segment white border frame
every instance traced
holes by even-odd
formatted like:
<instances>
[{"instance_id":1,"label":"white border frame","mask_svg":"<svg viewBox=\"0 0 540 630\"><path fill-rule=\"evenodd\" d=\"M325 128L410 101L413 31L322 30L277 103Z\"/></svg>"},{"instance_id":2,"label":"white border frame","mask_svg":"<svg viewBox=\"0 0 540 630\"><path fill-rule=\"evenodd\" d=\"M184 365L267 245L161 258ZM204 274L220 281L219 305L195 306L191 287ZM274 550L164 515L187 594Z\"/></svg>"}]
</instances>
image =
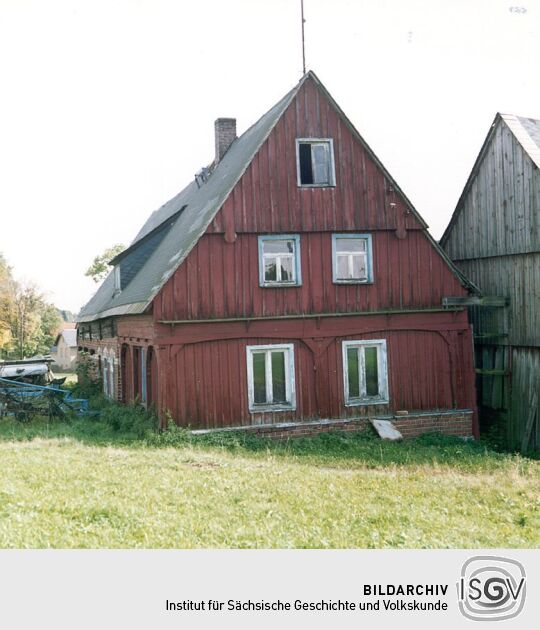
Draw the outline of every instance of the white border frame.
<instances>
[{"instance_id":1,"label":"white border frame","mask_svg":"<svg viewBox=\"0 0 540 630\"><path fill-rule=\"evenodd\" d=\"M285 344L249 345L246 348L248 400L249 411L252 413L271 411L290 411L296 409L295 369L294 360L294 344ZM269 373L270 351L283 350L287 351L288 356L285 357L285 372L286 396L290 403L284 404L256 404L254 401L254 390L253 363L251 359L254 352L266 351L266 374L271 373L271 365ZM269 392L269 383L267 379L267 397Z\"/></svg>"},{"instance_id":2,"label":"white border frame","mask_svg":"<svg viewBox=\"0 0 540 630\"><path fill-rule=\"evenodd\" d=\"M334 284L373 284L374 280L373 267L372 240L372 234L348 233L334 233L332 236L332 278ZM341 279L337 277L337 254L336 241L339 239L361 239L366 240L367 277L367 280L355 279Z\"/></svg>"},{"instance_id":3,"label":"white border frame","mask_svg":"<svg viewBox=\"0 0 540 630\"><path fill-rule=\"evenodd\" d=\"M333 138L296 138L296 154L297 176L297 185L301 188L328 188L336 186L335 159L334 154ZM326 184L303 184L301 181L300 160L299 155L299 143L307 143L311 144L316 143L325 143L329 144L330 154L330 183Z\"/></svg>"},{"instance_id":4,"label":"white border frame","mask_svg":"<svg viewBox=\"0 0 540 630\"><path fill-rule=\"evenodd\" d=\"M296 234L262 234L258 236L259 275L259 286L262 288L278 288L297 287L302 285L301 260L300 235ZM294 242L294 266L295 280L290 282L265 281L264 255L264 241L276 241L278 240L289 240Z\"/></svg>"},{"instance_id":5,"label":"white border frame","mask_svg":"<svg viewBox=\"0 0 540 630\"><path fill-rule=\"evenodd\" d=\"M346 406L363 406L372 405L389 404L388 376L387 353L387 344L385 339L370 339L366 340L348 340L342 342L342 349L343 371L345 403ZM350 347L358 348L367 346L377 348L378 375L379 396L373 397L362 396L362 390L365 390L365 371L364 352L360 353L359 375L360 381L360 398L355 398L351 399L349 396L349 386L347 352Z\"/></svg>"}]
</instances>

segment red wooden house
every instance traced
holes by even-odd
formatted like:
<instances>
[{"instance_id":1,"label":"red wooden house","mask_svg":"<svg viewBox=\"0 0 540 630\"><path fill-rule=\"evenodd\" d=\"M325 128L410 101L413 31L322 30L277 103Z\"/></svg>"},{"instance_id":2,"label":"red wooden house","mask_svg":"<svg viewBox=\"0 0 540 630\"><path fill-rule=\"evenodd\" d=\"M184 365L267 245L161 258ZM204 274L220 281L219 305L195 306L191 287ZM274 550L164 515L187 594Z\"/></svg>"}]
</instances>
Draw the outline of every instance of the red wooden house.
<instances>
[{"instance_id":1,"label":"red wooden house","mask_svg":"<svg viewBox=\"0 0 540 630\"><path fill-rule=\"evenodd\" d=\"M216 120L216 160L180 193L150 216L130 247L113 260L114 270L79 315L79 347L98 360L106 393L127 402L135 400L156 405L163 417L167 411L178 424L196 429L255 427L259 433L302 433L330 428L353 429L372 418L393 418L398 410L397 425L406 436L433 429L466 436L476 433L472 334L464 308L443 306L443 298L467 296L473 288L427 232L428 227L313 72L308 72L288 94L237 139L235 119Z\"/></svg>"}]
</instances>

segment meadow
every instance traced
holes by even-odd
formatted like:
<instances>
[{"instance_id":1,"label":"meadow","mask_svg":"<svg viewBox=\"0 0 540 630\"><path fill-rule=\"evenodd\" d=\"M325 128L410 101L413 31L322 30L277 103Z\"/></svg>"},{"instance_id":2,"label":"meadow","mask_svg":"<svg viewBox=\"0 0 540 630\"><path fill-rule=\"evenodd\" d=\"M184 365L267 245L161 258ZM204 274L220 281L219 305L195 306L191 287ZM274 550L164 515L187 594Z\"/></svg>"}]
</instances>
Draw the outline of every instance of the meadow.
<instances>
[{"instance_id":1,"label":"meadow","mask_svg":"<svg viewBox=\"0 0 540 630\"><path fill-rule=\"evenodd\" d=\"M25 425L8 418L0 419L0 548L473 548L486 547L535 548L540 544L540 461L513 454L496 452L483 443L431 435L400 443L383 442L369 431L353 434L328 433L317 437L278 442L228 433L196 437L175 427L159 434L141 409L106 406L99 417L56 420L35 419Z\"/></svg>"}]
</instances>

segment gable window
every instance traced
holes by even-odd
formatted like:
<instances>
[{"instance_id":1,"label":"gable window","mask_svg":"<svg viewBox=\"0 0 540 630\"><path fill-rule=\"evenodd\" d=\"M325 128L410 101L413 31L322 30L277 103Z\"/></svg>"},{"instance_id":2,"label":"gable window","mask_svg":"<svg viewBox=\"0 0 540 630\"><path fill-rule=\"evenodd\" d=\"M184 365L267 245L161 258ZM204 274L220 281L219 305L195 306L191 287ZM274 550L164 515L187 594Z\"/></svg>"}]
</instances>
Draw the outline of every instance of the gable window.
<instances>
[{"instance_id":1,"label":"gable window","mask_svg":"<svg viewBox=\"0 0 540 630\"><path fill-rule=\"evenodd\" d=\"M299 186L305 186L322 187L335 186L335 174L333 144L332 139L296 139L297 157L297 177Z\"/></svg>"},{"instance_id":2,"label":"gable window","mask_svg":"<svg viewBox=\"0 0 540 630\"><path fill-rule=\"evenodd\" d=\"M346 406L361 405L384 404L389 402L388 388L387 365L386 340L364 340L360 341L343 341L343 365L345 400Z\"/></svg>"},{"instance_id":3,"label":"gable window","mask_svg":"<svg viewBox=\"0 0 540 630\"><path fill-rule=\"evenodd\" d=\"M297 286L301 284L300 252L300 239L298 235L272 235L270 236L259 236L259 274L260 286L264 287L281 286Z\"/></svg>"},{"instance_id":4,"label":"gable window","mask_svg":"<svg viewBox=\"0 0 540 630\"><path fill-rule=\"evenodd\" d=\"M333 249L333 279L334 283L373 283L372 249L372 244L371 235L353 234L334 234L332 243Z\"/></svg>"},{"instance_id":5,"label":"gable window","mask_svg":"<svg viewBox=\"0 0 540 630\"><path fill-rule=\"evenodd\" d=\"M294 344L284 344L282 345L247 346L247 364L249 408L250 412L290 410L296 408L295 395L294 360Z\"/></svg>"}]
</instances>

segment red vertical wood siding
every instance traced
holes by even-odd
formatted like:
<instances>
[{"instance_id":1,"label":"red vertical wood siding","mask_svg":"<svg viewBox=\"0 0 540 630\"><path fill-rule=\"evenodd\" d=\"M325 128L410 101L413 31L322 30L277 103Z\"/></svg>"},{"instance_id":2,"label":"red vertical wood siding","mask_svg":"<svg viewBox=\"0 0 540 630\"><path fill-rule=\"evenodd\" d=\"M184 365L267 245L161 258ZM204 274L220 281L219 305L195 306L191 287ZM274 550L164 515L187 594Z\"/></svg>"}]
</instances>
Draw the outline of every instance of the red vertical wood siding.
<instances>
[{"instance_id":1,"label":"red vertical wood siding","mask_svg":"<svg viewBox=\"0 0 540 630\"><path fill-rule=\"evenodd\" d=\"M473 372L470 357L471 334L463 315L459 314L460 323L447 314L447 330L430 330L415 316L394 316L390 329L382 326L383 318L373 324L368 317L355 318L343 323L340 336L318 338L327 341L318 361L313 351L315 329L307 331L304 323L274 325L273 336L254 336L258 331L246 331L245 327L228 325L232 338L212 339L211 327L200 336L193 334L193 343L181 344L170 367L176 387L176 394L168 409L180 424L197 428L211 428L326 418L355 417L366 415L383 415L400 409L415 410L466 408L474 407L471 388L463 386L465 381L473 382ZM247 345L294 343L297 410L251 414L248 409L246 354ZM385 339L387 343L388 373L390 404L381 405L345 407L341 342L348 339ZM182 334L179 330L178 341L190 334L188 325ZM338 325L334 322L330 325L334 331ZM318 334L325 335L330 331L321 330ZM458 344L453 337L463 338Z\"/></svg>"},{"instance_id":2,"label":"red vertical wood siding","mask_svg":"<svg viewBox=\"0 0 540 630\"><path fill-rule=\"evenodd\" d=\"M313 82L308 79L273 129L209 228L208 232L225 232L225 218L232 217L235 232L279 232L375 230L396 230L399 214L409 230L422 229L421 224L408 209L405 201L394 191L390 182L349 126L323 96ZM336 187L310 188L297 186L296 139L310 137L333 138L336 173Z\"/></svg>"},{"instance_id":3,"label":"red vertical wood siding","mask_svg":"<svg viewBox=\"0 0 540 630\"><path fill-rule=\"evenodd\" d=\"M332 283L332 232L309 232L301 234L300 244L302 273L302 287L262 288L259 284L258 234L239 234L235 243L227 244L221 234L208 234L202 237L183 264L165 285L155 301L159 320L176 320L265 316L281 316L289 314L372 311L394 309L439 308L445 295L463 295L462 286L421 230L409 231L405 239L399 240L391 231L376 231L372 233L374 283L370 284L342 285Z\"/></svg>"},{"instance_id":4,"label":"red vertical wood siding","mask_svg":"<svg viewBox=\"0 0 540 630\"><path fill-rule=\"evenodd\" d=\"M422 226L376 163L367 149L312 80L307 80L263 144L206 232L154 301L156 320L195 319L332 312L440 307L443 295L466 295L465 291L441 256L424 234ZM259 287L257 237L259 233L295 233L301 236L303 287L296 289L263 289ZM372 233L375 283L371 285L341 286L332 284L331 233L348 232ZM334 143L336 187L309 188L297 186L296 137L331 137ZM235 243L226 243L224 233L237 235ZM400 240L395 233L399 227L404 229Z\"/></svg>"},{"instance_id":5,"label":"red vertical wood siding","mask_svg":"<svg viewBox=\"0 0 540 630\"><path fill-rule=\"evenodd\" d=\"M201 239L154 299L152 316L119 318L118 338L131 346L155 346L157 367L151 374L160 412L169 411L179 424L196 428L212 428L302 420L381 415L401 409L416 410L475 408L472 342L466 312L411 313L406 311L441 308L442 297L467 293L425 234L423 226L350 126L312 79L307 79L253 159ZM294 411L251 414L248 409L246 345L294 343L297 407ZM387 343L390 404L384 405L345 407L341 342L346 339L385 339ZM258 234L300 234L302 286L270 289L259 287ZM332 233L363 232L372 234L374 283L367 285L335 285L332 280ZM333 138L337 185L324 188L303 188L297 186L296 137ZM402 309L400 314L312 318L318 314L372 313ZM245 318L246 321L201 323L196 320ZM190 320L173 326L161 321ZM270 319L289 315L305 316L301 318ZM248 321L252 317L271 318L263 321ZM128 392L132 375L127 374Z\"/></svg>"}]
</instances>

